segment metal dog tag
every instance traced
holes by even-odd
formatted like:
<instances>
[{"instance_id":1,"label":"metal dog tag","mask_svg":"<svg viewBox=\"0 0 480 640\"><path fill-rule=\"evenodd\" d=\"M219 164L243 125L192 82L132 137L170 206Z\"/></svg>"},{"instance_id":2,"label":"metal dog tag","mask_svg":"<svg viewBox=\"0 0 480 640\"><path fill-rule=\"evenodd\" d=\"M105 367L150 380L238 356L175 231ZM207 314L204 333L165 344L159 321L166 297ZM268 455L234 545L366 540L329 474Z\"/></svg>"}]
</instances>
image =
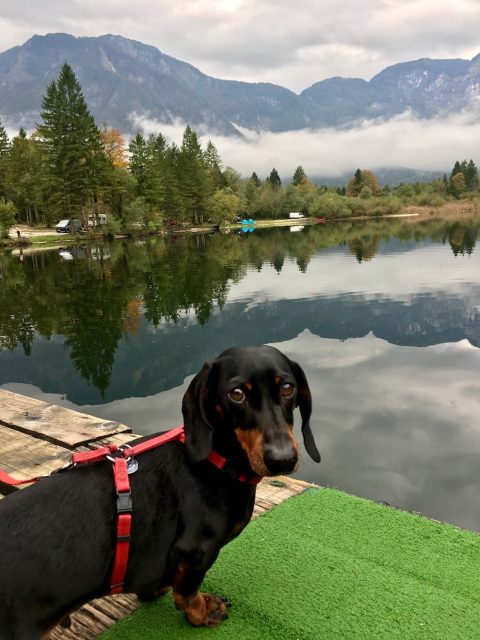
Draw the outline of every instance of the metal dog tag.
<instances>
[{"instance_id":1,"label":"metal dog tag","mask_svg":"<svg viewBox=\"0 0 480 640\"><path fill-rule=\"evenodd\" d=\"M130 458L127 463L127 472L129 475L135 473L138 469L139 466L137 460L133 458Z\"/></svg>"}]
</instances>

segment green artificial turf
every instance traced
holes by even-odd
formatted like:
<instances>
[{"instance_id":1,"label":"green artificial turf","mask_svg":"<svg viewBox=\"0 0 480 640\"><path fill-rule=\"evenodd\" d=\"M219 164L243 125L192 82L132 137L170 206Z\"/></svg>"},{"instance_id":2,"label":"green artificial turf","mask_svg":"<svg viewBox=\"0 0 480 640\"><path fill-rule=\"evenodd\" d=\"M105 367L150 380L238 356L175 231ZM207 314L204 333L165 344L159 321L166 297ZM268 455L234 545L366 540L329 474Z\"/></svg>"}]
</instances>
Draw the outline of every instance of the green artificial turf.
<instances>
[{"instance_id":1,"label":"green artificial turf","mask_svg":"<svg viewBox=\"0 0 480 640\"><path fill-rule=\"evenodd\" d=\"M170 595L148 604L101 636L103 640L161 640L205 640L340 640L358 638L371 640L379 638L466 640L480 638L480 535L328 489L317 489L288 500L251 523L241 535L223 550L204 581L203 589L228 596L232 603L228 619L219 628L192 628L175 609Z\"/></svg>"}]
</instances>

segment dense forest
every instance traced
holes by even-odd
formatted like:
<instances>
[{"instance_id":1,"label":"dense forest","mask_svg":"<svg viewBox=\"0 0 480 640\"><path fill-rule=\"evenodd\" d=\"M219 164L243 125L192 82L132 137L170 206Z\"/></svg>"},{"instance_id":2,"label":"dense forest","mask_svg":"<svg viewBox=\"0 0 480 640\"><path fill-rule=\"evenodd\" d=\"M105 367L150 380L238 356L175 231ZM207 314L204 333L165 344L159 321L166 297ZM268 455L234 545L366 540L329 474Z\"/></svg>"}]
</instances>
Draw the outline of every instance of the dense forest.
<instances>
[{"instance_id":1,"label":"dense forest","mask_svg":"<svg viewBox=\"0 0 480 640\"><path fill-rule=\"evenodd\" d=\"M232 167L223 167L219 153L210 140L203 148L196 132L189 126L185 128L181 145L169 144L161 133L146 138L139 133L128 143L119 131L104 125L99 127L88 110L81 88L72 69L65 63L58 78L47 87L42 101L41 122L30 136L22 129L10 140L0 121L0 233L4 236L15 223L52 226L62 218L79 218L85 222L89 215L108 214L108 231L155 231L168 226L188 226L208 223L221 225L245 216L256 218L283 218L291 211L298 211L308 216L344 217L395 213L410 204L427 206L434 210L449 200L478 197L479 181L477 168L473 160L456 161L449 176L429 183L406 184L395 187L380 186L374 172L359 168L345 187L336 189L314 184L300 166L294 170L290 181L284 186L275 167L262 182L255 171L249 178L244 178Z\"/></svg>"}]
</instances>

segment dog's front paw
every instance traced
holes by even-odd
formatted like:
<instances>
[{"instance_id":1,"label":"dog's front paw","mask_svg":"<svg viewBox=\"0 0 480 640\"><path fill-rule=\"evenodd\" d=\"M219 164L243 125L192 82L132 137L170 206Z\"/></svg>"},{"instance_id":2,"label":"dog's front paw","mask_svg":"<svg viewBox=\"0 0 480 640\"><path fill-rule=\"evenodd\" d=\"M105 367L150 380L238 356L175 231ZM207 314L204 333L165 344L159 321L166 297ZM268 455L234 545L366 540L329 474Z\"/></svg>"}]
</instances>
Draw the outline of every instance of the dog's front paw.
<instances>
[{"instance_id":1,"label":"dog's front paw","mask_svg":"<svg viewBox=\"0 0 480 640\"><path fill-rule=\"evenodd\" d=\"M204 624L211 627L220 625L224 620L228 618L227 607L230 607L231 605L227 598L215 594L205 593L201 593L205 601L207 611L206 614L206 621Z\"/></svg>"},{"instance_id":2,"label":"dog's front paw","mask_svg":"<svg viewBox=\"0 0 480 640\"><path fill-rule=\"evenodd\" d=\"M228 617L227 608L231 603L225 598L218 595L207 593L197 593L193 598L189 598L185 607L179 606L177 602L177 607L183 609L188 622L194 626L203 626L214 627L219 625Z\"/></svg>"}]
</instances>

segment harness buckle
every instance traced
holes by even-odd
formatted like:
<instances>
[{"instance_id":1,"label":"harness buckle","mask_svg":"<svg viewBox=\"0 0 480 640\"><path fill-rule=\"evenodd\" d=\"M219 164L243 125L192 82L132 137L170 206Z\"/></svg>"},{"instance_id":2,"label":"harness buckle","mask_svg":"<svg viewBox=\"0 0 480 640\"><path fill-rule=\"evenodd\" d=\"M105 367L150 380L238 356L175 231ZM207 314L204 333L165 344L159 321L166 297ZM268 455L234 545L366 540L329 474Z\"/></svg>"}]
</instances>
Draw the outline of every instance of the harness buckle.
<instances>
[{"instance_id":1,"label":"harness buckle","mask_svg":"<svg viewBox=\"0 0 480 640\"><path fill-rule=\"evenodd\" d=\"M131 513L133 509L133 505L130 491L126 492L117 493L117 513Z\"/></svg>"}]
</instances>

